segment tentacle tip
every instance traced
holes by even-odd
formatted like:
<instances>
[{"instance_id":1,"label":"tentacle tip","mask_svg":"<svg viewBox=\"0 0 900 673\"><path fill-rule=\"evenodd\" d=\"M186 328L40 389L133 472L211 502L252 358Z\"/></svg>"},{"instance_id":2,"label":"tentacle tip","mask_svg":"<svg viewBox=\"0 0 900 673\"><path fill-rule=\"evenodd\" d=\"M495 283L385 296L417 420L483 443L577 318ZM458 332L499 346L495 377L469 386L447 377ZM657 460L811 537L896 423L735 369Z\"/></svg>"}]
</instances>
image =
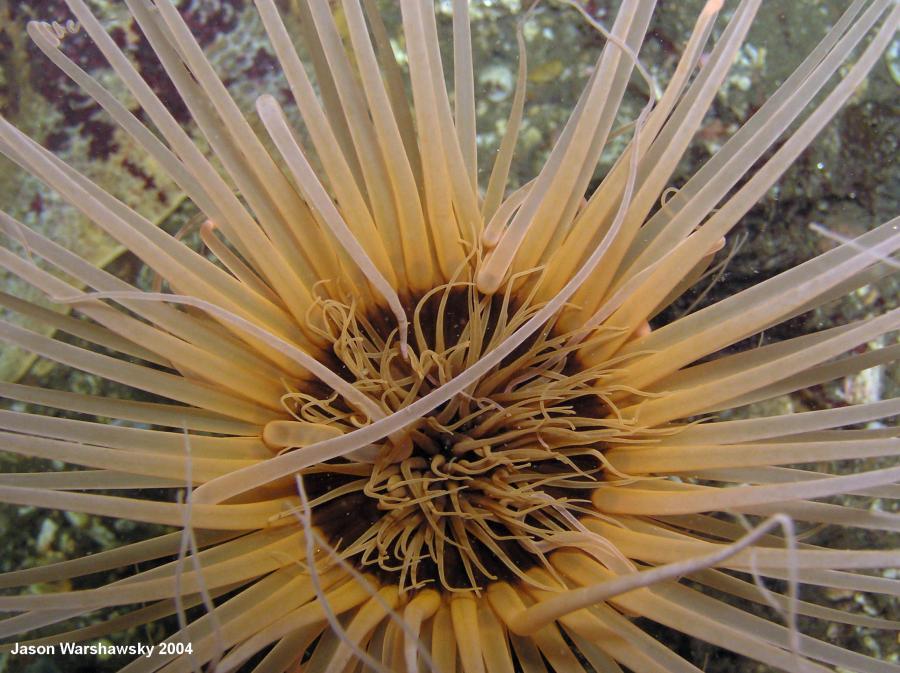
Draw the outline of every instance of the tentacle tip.
<instances>
[{"instance_id":1,"label":"tentacle tip","mask_svg":"<svg viewBox=\"0 0 900 673\"><path fill-rule=\"evenodd\" d=\"M272 112L276 112L280 110L280 106L274 97L270 94L261 94L256 100L255 105L257 110L261 115L265 112L271 113Z\"/></svg>"},{"instance_id":2,"label":"tentacle tip","mask_svg":"<svg viewBox=\"0 0 900 673\"><path fill-rule=\"evenodd\" d=\"M501 275L486 267L482 267L476 277L476 287L482 294L489 295L495 294L499 289L503 279Z\"/></svg>"},{"instance_id":3,"label":"tentacle tip","mask_svg":"<svg viewBox=\"0 0 900 673\"><path fill-rule=\"evenodd\" d=\"M725 247L726 243L726 237L722 236L711 246L706 255L713 255L718 252Z\"/></svg>"},{"instance_id":4,"label":"tentacle tip","mask_svg":"<svg viewBox=\"0 0 900 673\"><path fill-rule=\"evenodd\" d=\"M709 0L705 6L702 11L702 16L708 16L712 14L718 13L722 8L725 0Z\"/></svg>"},{"instance_id":5,"label":"tentacle tip","mask_svg":"<svg viewBox=\"0 0 900 673\"><path fill-rule=\"evenodd\" d=\"M50 24L44 21L31 20L27 24L26 30L28 34L34 42L39 44L43 42L48 45L57 48L61 47L61 39L55 32Z\"/></svg>"},{"instance_id":6,"label":"tentacle tip","mask_svg":"<svg viewBox=\"0 0 900 673\"><path fill-rule=\"evenodd\" d=\"M409 322L404 318L399 324L399 344L401 357L406 362L410 362L410 355L408 334L409 328Z\"/></svg>"},{"instance_id":7,"label":"tentacle tip","mask_svg":"<svg viewBox=\"0 0 900 673\"><path fill-rule=\"evenodd\" d=\"M496 247L500 239L500 232L493 232L485 229L481 237L481 243L486 250L491 250Z\"/></svg>"},{"instance_id":8,"label":"tentacle tip","mask_svg":"<svg viewBox=\"0 0 900 673\"><path fill-rule=\"evenodd\" d=\"M211 482L207 482L196 487L191 494L191 503L193 507L200 505L218 504L221 500L217 500L215 496L208 487Z\"/></svg>"}]
</instances>

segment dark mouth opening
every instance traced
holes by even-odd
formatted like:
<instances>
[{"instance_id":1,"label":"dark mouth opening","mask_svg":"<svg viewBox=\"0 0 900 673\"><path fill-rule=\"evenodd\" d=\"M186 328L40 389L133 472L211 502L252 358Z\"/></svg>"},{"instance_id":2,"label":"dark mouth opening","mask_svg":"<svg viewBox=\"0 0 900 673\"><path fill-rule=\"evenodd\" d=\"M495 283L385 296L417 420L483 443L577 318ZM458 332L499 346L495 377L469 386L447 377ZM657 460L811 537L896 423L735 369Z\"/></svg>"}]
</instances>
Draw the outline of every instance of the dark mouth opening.
<instances>
[{"instance_id":1,"label":"dark mouth opening","mask_svg":"<svg viewBox=\"0 0 900 673\"><path fill-rule=\"evenodd\" d=\"M556 332L552 323L521 345L469 390L446 402L407 428L414 449L400 464L384 464L376 459L367 477L322 471L322 465L303 479L313 507L313 521L336 549L363 571L374 573L406 590L434 584L450 590L480 589L493 580L514 580L530 568L544 563L554 535L571 530L582 506L588 506L590 492L602 478L602 440L595 431L608 415L605 405L592 390L594 379L578 360L576 351L560 352L567 336ZM383 311L363 312L354 307L325 307L322 318L333 338L332 357L339 363L342 376L381 402L386 411L395 411L443 384L485 353L538 308L519 305L502 296L484 297L469 285L444 288L405 302L410 321L410 362L400 358L393 316ZM349 462L339 458L334 466Z\"/></svg>"}]
</instances>

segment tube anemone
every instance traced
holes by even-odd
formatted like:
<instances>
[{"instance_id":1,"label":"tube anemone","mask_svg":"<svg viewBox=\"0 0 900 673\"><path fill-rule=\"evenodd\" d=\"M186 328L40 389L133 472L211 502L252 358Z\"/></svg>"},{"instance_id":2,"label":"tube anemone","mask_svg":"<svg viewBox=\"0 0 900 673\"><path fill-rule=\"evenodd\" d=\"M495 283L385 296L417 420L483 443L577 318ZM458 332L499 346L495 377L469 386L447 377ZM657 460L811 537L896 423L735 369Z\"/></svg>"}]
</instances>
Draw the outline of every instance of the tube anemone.
<instances>
[{"instance_id":1,"label":"tube anemone","mask_svg":"<svg viewBox=\"0 0 900 673\"><path fill-rule=\"evenodd\" d=\"M8 383L0 391L10 400L70 412L71 418L20 410L0 411L4 450L65 465L61 470L2 476L1 501L175 527L179 530L84 557L0 575L0 630L7 649L96 639L177 615L179 627L162 648L126 667L130 671L378 671L463 673L700 670L647 632L651 621L781 671L896 671L897 665L802 634L800 619L890 631L899 623L835 609L798 592L803 586L897 596L897 549L831 547L817 526L890 533L899 523L879 503L898 497L897 399L753 418L727 412L894 362L898 308L757 347L761 332L827 305L895 271L898 218L762 282L679 317L657 318L703 275L723 241L855 92L895 35L900 7L890 0L854 1L785 83L672 195L670 185L754 20L759 1L704 5L667 86L660 90L639 59L655 3L624 0L608 28L581 11L605 42L586 85L536 176L514 189L509 179L526 99L524 49L508 122L486 182L478 174L475 80L467 2L453 0L452 68L444 65L432 3L403 0L396 43L372 1L298 1L304 62L274 0L254 2L290 92L259 91L257 133L233 99L180 12L169 0L125 0L204 142L199 145L150 87L83 0L65 0L74 19L117 76L95 79L59 49L65 32L33 21L27 32L39 50L99 104L202 212L200 253L114 197L2 118L0 152L69 202L164 281L155 291L138 289L2 212L1 265L75 318L11 297L2 300L10 310L82 339L82 346L3 320L0 339L38 355L149 394L150 401L124 400ZM623 102L631 80L650 93L643 107L622 127ZM133 567L122 579L94 588L73 588L95 572ZM595 184L595 169L613 144L624 148ZM754 604L772 607L773 620L756 615ZM59 591L28 591L48 581ZM844 496L869 498L863 508Z\"/></svg>"}]
</instances>

